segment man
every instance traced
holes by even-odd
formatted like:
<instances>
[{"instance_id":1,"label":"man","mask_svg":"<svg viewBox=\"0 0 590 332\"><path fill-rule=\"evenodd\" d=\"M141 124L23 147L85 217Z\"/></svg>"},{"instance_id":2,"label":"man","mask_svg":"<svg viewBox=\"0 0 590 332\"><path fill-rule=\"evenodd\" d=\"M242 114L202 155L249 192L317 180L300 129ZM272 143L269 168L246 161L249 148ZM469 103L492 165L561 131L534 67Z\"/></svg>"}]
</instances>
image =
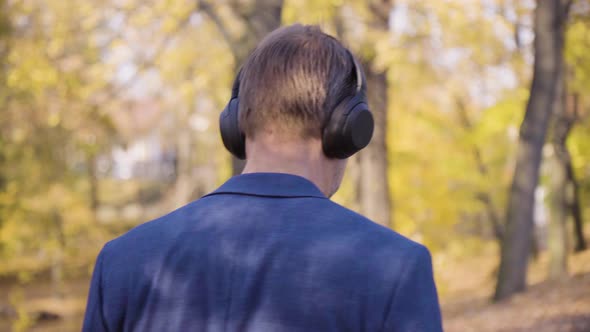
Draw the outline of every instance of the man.
<instances>
[{"instance_id":1,"label":"man","mask_svg":"<svg viewBox=\"0 0 590 332\"><path fill-rule=\"evenodd\" d=\"M106 244L98 257L92 281L83 331L433 331L441 331L441 319L429 252L424 247L328 200L340 185L348 157L368 144L372 134L373 122L364 97L364 76L354 57L337 40L310 26L295 25L276 30L262 41L248 59L235 82L231 101L220 117L222 138L227 148L238 157L248 158L243 174L232 178L214 192L163 217L140 226Z\"/></svg>"}]
</instances>

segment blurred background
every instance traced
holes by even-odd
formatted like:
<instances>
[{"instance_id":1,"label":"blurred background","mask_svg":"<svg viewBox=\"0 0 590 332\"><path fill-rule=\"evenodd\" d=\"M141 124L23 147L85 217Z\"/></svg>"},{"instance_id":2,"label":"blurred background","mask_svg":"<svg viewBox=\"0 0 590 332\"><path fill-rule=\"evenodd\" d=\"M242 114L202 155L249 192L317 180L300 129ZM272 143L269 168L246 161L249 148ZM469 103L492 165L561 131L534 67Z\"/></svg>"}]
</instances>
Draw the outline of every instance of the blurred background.
<instances>
[{"instance_id":1,"label":"blurred background","mask_svg":"<svg viewBox=\"0 0 590 332\"><path fill-rule=\"evenodd\" d=\"M352 159L344 183L335 200L430 248L447 331L590 331L590 250L586 250L590 226L590 77L590 0L581 0L253 0L0 0L0 331L79 331L94 261L104 243L131 228L181 206L214 189L243 166L223 149L218 130L218 116L230 96L230 86L237 69L260 39L275 28L296 22L316 24L341 39L361 59L368 77L370 103L376 119L376 133L370 146Z\"/></svg>"}]
</instances>

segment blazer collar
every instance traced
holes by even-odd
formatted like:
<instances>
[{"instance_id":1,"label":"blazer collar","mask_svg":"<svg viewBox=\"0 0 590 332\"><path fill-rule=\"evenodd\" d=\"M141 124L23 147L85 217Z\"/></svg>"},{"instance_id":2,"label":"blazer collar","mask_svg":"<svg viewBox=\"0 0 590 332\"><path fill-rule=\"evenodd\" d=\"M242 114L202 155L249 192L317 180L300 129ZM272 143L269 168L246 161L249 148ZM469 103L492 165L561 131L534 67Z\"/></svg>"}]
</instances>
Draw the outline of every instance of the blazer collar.
<instances>
[{"instance_id":1,"label":"blazer collar","mask_svg":"<svg viewBox=\"0 0 590 332\"><path fill-rule=\"evenodd\" d=\"M257 196L276 197L308 197L327 198L313 183L305 178L296 175L279 173L248 173L246 174L238 175L231 178L215 191L205 196L220 194L240 194Z\"/></svg>"}]
</instances>

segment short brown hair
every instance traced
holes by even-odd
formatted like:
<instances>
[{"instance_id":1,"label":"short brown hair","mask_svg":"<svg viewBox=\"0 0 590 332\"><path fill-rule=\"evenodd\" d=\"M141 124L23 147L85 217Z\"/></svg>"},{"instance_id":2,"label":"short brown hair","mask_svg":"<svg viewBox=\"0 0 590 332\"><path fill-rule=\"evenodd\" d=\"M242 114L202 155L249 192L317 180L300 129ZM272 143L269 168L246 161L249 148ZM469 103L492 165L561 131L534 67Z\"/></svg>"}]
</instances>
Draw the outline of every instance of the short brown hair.
<instances>
[{"instance_id":1,"label":"short brown hair","mask_svg":"<svg viewBox=\"0 0 590 332\"><path fill-rule=\"evenodd\" d=\"M277 29L264 38L248 58L243 66L240 84L239 120L241 129L247 137L254 137L255 133L262 129L268 129L300 135L305 138L320 137L329 114L344 98L355 93L356 85L354 64L346 48L337 40L321 31L320 27L297 24Z\"/></svg>"}]
</instances>

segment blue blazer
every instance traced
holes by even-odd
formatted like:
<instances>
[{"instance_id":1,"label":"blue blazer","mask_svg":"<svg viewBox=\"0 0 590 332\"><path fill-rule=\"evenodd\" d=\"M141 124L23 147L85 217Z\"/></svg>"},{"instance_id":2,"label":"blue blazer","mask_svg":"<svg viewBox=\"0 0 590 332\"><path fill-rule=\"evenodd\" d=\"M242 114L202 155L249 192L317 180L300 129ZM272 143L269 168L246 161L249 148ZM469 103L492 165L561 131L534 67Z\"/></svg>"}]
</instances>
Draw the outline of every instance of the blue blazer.
<instances>
[{"instance_id":1,"label":"blue blazer","mask_svg":"<svg viewBox=\"0 0 590 332\"><path fill-rule=\"evenodd\" d=\"M434 332L442 331L440 310L432 271L431 256L426 248L329 200L310 181L294 175L265 173L254 173L233 177L216 191L165 216L137 227L105 245L98 257L92 279L84 323L83 331L365 331Z\"/></svg>"}]
</instances>

